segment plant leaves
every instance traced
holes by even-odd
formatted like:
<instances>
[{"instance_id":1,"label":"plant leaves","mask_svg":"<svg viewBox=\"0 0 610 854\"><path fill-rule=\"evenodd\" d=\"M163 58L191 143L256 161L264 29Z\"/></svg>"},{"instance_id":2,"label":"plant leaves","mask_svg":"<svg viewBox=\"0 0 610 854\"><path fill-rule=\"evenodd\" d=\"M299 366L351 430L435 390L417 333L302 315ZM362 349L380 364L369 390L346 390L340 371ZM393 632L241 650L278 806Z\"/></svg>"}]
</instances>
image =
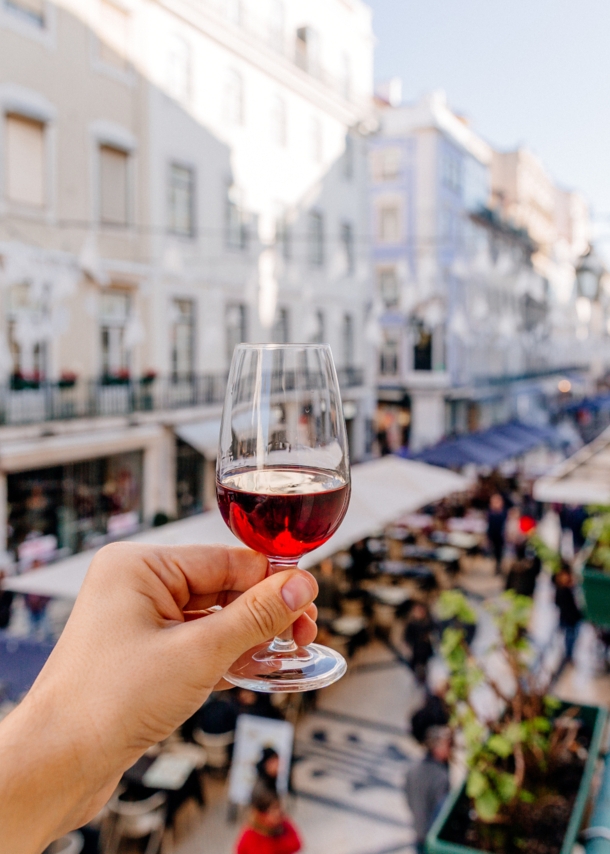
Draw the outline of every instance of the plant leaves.
<instances>
[{"instance_id":1,"label":"plant leaves","mask_svg":"<svg viewBox=\"0 0 610 854\"><path fill-rule=\"evenodd\" d=\"M476 799L482 796L485 791L489 788L489 782L483 773L476 769L473 769L468 775L466 791L468 797Z\"/></svg>"},{"instance_id":2,"label":"plant leaves","mask_svg":"<svg viewBox=\"0 0 610 854\"><path fill-rule=\"evenodd\" d=\"M513 753L513 746L510 740L502 734L493 734L488 740L487 745L488 749L500 757L506 758Z\"/></svg>"},{"instance_id":3,"label":"plant leaves","mask_svg":"<svg viewBox=\"0 0 610 854\"><path fill-rule=\"evenodd\" d=\"M501 799L506 803L510 802L514 797L517 791L517 783L515 775L504 772L497 774L496 787Z\"/></svg>"},{"instance_id":4,"label":"plant leaves","mask_svg":"<svg viewBox=\"0 0 610 854\"><path fill-rule=\"evenodd\" d=\"M497 815L500 805L500 801L498 797L492 789L488 788L487 790L474 800L474 807L480 819L487 822L493 820Z\"/></svg>"}]
</instances>

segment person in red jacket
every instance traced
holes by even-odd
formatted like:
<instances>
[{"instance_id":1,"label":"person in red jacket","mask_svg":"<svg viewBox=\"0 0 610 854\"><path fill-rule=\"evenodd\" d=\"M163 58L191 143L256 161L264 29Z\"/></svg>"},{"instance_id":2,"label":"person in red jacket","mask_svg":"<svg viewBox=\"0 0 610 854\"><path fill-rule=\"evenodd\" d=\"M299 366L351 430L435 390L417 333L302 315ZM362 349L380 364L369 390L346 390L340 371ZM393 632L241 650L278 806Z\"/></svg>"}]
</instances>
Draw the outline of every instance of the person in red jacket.
<instances>
[{"instance_id":1,"label":"person in red jacket","mask_svg":"<svg viewBox=\"0 0 610 854\"><path fill-rule=\"evenodd\" d=\"M252 794L251 805L251 813L248 825L244 830L237 843L236 854L295 854L302 849L301 839L294 826L287 820L283 814L279 798L276 793L263 786L255 786Z\"/></svg>"}]
</instances>

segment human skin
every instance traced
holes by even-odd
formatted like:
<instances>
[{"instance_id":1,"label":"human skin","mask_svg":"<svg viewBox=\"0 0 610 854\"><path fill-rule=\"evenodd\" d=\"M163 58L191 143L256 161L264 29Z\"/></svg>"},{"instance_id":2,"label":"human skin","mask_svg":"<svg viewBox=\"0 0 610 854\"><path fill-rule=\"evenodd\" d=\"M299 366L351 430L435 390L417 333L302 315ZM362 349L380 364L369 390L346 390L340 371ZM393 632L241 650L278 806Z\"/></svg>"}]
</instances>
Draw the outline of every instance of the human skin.
<instances>
[{"instance_id":1,"label":"human skin","mask_svg":"<svg viewBox=\"0 0 610 854\"><path fill-rule=\"evenodd\" d=\"M269 575L267 559L247 549L218 546L145 546L123 542L105 547L94 558L65 629L36 682L18 707L0 725L0 837L5 854L38 854L53 840L90 820L108 800L123 774L149 747L167 737L202 705L213 689L226 686L221 677L242 653L293 625L297 644L314 641L317 584L311 574L295 569ZM183 611L203 610L215 605L224 607L200 619L185 621Z\"/></svg>"}]
</instances>

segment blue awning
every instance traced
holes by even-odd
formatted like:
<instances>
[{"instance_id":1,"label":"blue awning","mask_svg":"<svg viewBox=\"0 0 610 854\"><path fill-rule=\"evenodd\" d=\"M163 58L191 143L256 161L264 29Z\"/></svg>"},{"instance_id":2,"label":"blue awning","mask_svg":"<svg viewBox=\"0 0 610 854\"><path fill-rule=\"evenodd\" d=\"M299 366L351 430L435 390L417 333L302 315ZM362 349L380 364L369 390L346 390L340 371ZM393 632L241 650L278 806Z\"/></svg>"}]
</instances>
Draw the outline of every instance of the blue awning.
<instances>
[{"instance_id":1,"label":"blue awning","mask_svg":"<svg viewBox=\"0 0 610 854\"><path fill-rule=\"evenodd\" d=\"M471 464L494 467L506 460L518 457L543 444L555 445L558 441L556 429L549 427L540 427L512 421L501 425L497 425L485 430L445 440L412 456L412 458L436 465L454 468L460 468L467 464ZM407 456L409 452L405 450L402 455Z\"/></svg>"}]
</instances>

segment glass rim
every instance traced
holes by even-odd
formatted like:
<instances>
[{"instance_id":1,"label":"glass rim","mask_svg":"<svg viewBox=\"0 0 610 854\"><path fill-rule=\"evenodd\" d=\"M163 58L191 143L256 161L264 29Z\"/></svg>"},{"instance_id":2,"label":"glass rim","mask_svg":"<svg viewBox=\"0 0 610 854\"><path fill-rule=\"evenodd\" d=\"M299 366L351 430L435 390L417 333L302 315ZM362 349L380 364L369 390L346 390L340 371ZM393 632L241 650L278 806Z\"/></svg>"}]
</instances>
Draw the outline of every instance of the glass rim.
<instances>
[{"instance_id":1,"label":"glass rim","mask_svg":"<svg viewBox=\"0 0 610 854\"><path fill-rule=\"evenodd\" d=\"M290 343L286 344L266 343L255 344L253 343L240 343L235 346L234 350L292 350L315 349L323 349L330 350L331 346L327 343Z\"/></svg>"}]
</instances>

